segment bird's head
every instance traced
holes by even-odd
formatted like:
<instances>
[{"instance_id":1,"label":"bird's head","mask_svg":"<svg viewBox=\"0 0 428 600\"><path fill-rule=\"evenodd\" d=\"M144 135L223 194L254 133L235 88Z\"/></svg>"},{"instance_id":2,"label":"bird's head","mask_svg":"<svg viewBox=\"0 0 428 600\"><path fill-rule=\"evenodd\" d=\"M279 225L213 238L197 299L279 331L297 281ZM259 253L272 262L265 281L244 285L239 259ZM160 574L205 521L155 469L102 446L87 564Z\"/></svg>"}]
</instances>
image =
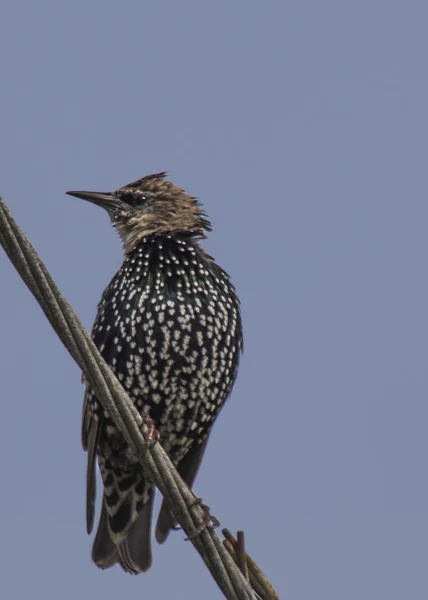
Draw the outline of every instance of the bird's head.
<instances>
[{"instance_id":1,"label":"bird's head","mask_svg":"<svg viewBox=\"0 0 428 600\"><path fill-rule=\"evenodd\" d=\"M145 177L122 187L111 193L105 193L82 191L69 191L67 194L89 201L105 209L108 213L113 225L118 231L122 240L125 253L129 253L136 245L142 239L155 234L164 234L185 233L200 238L205 237L205 232L211 230L211 225L200 205L196 199L186 194L183 190L166 179L166 173L160 173Z\"/></svg>"}]
</instances>

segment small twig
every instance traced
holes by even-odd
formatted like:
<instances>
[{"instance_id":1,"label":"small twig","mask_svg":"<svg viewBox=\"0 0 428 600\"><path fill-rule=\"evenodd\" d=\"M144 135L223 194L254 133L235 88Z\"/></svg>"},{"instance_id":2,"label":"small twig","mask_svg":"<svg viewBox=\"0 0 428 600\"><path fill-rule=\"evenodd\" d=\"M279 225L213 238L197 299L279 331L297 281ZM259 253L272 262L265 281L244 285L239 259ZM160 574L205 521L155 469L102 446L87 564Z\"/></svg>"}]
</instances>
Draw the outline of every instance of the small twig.
<instances>
[{"instance_id":1,"label":"small twig","mask_svg":"<svg viewBox=\"0 0 428 600\"><path fill-rule=\"evenodd\" d=\"M279 600L279 598L269 581L258 566L246 552L245 554L248 568L249 580L253 589L261 600ZM239 567L239 546L237 541L228 529L224 528L222 532L225 538L226 538L222 543Z\"/></svg>"},{"instance_id":2,"label":"small twig","mask_svg":"<svg viewBox=\"0 0 428 600\"><path fill-rule=\"evenodd\" d=\"M246 580L250 582L249 577L248 567L247 556L245 548L245 539L244 532L240 530L237 533L238 558L238 565Z\"/></svg>"}]
</instances>

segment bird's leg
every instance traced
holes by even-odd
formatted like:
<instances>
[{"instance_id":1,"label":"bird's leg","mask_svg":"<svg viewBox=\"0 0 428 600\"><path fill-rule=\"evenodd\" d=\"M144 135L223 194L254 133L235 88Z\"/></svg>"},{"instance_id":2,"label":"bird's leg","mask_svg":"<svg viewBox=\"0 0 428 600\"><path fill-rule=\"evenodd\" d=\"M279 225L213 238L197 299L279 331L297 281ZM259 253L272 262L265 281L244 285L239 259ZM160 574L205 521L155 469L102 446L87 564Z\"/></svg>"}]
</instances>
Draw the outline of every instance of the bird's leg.
<instances>
[{"instance_id":1,"label":"bird's leg","mask_svg":"<svg viewBox=\"0 0 428 600\"><path fill-rule=\"evenodd\" d=\"M145 449L141 453L133 451L129 448L126 449L128 459L132 460L139 457L139 456L143 457L149 449L150 449L159 441L160 437L159 431L157 429L153 421L147 413L142 416L143 420L143 425L147 426L148 430L147 434L144 434L144 437L146 445ZM117 451L122 447L126 446L126 442L124 439L117 449Z\"/></svg>"}]
</instances>

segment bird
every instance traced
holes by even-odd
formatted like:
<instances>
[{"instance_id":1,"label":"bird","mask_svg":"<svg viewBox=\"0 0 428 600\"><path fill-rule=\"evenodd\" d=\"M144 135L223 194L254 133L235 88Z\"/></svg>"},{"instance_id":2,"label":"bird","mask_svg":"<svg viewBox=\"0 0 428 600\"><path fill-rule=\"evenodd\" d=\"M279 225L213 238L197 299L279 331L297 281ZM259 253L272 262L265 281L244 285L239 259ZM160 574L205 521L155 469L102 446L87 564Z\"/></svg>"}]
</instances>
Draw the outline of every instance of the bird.
<instances>
[{"instance_id":1,"label":"bird","mask_svg":"<svg viewBox=\"0 0 428 600\"><path fill-rule=\"evenodd\" d=\"M213 425L234 385L243 348L243 338L240 302L229 276L202 247L201 243L213 228L199 201L168 180L166 172L146 176L109 193L70 190L67 194L90 202L106 210L122 241L124 256L122 265L102 294L92 332L92 338L99 351L126 391L142 417L149 419L156 429L157 438L186 483L192 487L204 454ZM89 384L85 382L81 433L83 449L87 452L86 524L88 535L94 529L97 461L103 485L103 496L100 517L92 548L92 560L101 570L119 564L125 572L136 574L148 571L152 563L151 532L155 487ZM177 523L164 501L158 516L155 534L158 543L163 543Z\"/></svg>"}]
</instances>

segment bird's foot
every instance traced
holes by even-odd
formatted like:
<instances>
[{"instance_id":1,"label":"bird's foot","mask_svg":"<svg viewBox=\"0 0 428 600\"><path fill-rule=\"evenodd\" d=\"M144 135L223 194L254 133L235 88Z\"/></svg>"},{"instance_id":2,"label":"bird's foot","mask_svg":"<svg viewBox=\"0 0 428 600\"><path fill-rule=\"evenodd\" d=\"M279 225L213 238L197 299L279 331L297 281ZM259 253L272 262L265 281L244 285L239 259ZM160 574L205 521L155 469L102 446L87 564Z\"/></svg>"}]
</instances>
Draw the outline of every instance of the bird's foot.
<instances>
[{"instance_id":1,"label":"bird's foot","mask_svg":"<svg viewBox=\"0 0 428 600\"><path fill-rule=\"evenodd\" d=\"M188 541L193 539L202 533L206 528L210 526L214 528L219 527L220 523L217 518L212 515L211 516L210 507L206 505L202 502L202 498L195 497L195 501L191 504L190 509L194 506L200 506L204 513L203 521L199 527L190 535L184 541Z\"/></svg>"},{"instance_id":2,"label":"bird's foot","mask_svg":"<svg viewBox=\"0 0 428 600\"><path fill-rule=\"evenodd\" d=\"M143 418L143 424L147 425L148 431L145 437L145 441L147 445L147 449L150 449L159 441L160 437L159 431L156 428L154 421L146 414Z\"/></svg>"}]
</instances>

